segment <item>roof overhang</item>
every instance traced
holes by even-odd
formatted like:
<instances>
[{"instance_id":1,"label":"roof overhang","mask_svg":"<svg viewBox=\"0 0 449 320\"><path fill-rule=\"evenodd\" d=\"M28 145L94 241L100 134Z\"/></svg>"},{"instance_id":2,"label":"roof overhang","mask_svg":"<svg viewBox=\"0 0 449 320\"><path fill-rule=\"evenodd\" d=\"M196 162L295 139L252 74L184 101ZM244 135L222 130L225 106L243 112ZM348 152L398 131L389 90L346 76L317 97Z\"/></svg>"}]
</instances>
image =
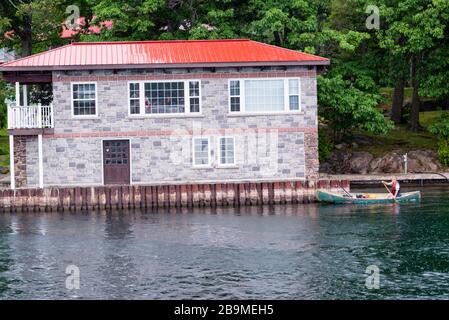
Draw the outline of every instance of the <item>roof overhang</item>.
<instances>
[{"instance_id":1,"label":"roof overhang","mask_svg":"<svg viewBox=\"0 0 449 320\"><path fill-rule=\"evenodd\" d=\"M89 65L56 66L26 66L16 67L0 66L0 72L19 71L55 71L78 70L89 70L122 69L154 69L187 68L209 68L213 67L217 68L224 67L248 67L271 66L306 66L329 65L331 60L324 60L316 61L312 60L310 61L292 61L274 62L270 61L252 62L233 62L211 63L203 63L169 64L165 63L157 64L127 64Z\"/></svg>"},{"instance_id":2,"label":"roof overhang","mask_svg":"<svg viewBox=\"0 0 449 320\"><path fill-rule=\"evenodd\" d=\"M52 73L49 71L32 71L29 70L25 71L2 71L2 77L5 81L10 83L19 82L25 84L50 83L52 82Z\"/></svg>"}]
</instances>

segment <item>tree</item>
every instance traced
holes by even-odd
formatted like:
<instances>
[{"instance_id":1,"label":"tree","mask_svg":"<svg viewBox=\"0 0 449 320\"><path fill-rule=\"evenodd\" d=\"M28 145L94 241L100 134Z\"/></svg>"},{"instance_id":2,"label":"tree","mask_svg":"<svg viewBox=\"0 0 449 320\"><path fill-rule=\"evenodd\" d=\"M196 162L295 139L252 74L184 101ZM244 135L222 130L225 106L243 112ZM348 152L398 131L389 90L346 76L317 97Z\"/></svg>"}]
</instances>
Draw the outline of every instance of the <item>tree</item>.
<instances>
[{"instance_id":1,"label":"tree","mask_svg":"<svg viewBox=\"0 0 449 320\"><path fill-rule=\"evenodd\" d=\"M14 49L22 57L27 56L33 53L43 51L55 46L61 45L63 41L60 36L62 24L66 18L67 14L65 12L67 5L75 3L74 1L62 0L8 0L0 3L0 40L0 46Z\"/></svg>"},{"instance_id":2,"label":"tree","mask_svg":"<svg viewBox=\"0 0 449 320\"><path fill-rule=\"evenodd\" d=\"M413 89L412 106L410 124L411 129L415 131L419 129L420 94L419 96L420 82L420 77L425 71L422 67L422 63L444 37L445 30L448 22L449 5L447 1L441 0L404 0L400 1L384 0L380 5L381 14L386 23L380 28L377 34L379 39L380 46L390 50L393 55L400 56L410 63L410 78Z\"/></svg>"},{"instance_id":3,"label":"tree","mask_svg":"<svg viewBox=\"0 0 449 320\"><path fill-rule=\"evenodd\" d=\"M355 79L349 80L345 78L345 74L335 70L325 77L322 76L318 77L318 94L319 114L328 121L334 142L338 142L347 134L358 128L375 133L384 134L393 128L393 123L385 118L381 112L377 107L382 97L371 87L375 86L370 77L362 74L358 75Z\"/></svg>"}]
</instances>

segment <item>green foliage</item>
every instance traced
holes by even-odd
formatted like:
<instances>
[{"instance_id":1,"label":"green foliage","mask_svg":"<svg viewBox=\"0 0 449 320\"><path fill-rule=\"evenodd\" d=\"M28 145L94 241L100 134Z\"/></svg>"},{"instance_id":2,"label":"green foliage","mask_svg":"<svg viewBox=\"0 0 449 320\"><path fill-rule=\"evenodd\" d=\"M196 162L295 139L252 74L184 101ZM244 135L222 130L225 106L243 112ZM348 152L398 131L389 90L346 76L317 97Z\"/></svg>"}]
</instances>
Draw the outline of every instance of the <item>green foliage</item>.
<instances>
[{"instance_id":1,"label":"green foliage","mask_svg":"<svg viewBox=\"0 0 449 320\"><path fill-rule=\"evenodd\" d=\"M67 15L65 12L66 6L74 4L80 4L79 1L63 0L10 0L4 1L0 5L0 48L3 47L14 49L19 55L24 56L34 53L43 51L55 46L62 45L64 41L60 36L62 23L65 21Z\"/></svg>"},{"instance_id":2,"label":"green foliage","mask_svg":"<svg viewBox=\"0 0 449 320\"><path fill-rule=\"evenodd\" d=\"M438 148L438 153L440 162L445 166L449 166L449 112L443 112L438 120L428 128L429 132L433 133L439 137Z\"/></svg>"},{"instance_id":3,"label":"green foliage","mask_svg":"<svg viewBox=\"0 0 449 320\"><path fill-rule=\"evenodd\" d=\"M326 78L322 76L318 77L318 94L319 114L329 122L329 126L333 132L333 140L338 141L349 131L359 128L363 129L369 132L385 134L394 127L392 122L385 119L380 110L376 108L382 97L378 94L361 89L371 85L367 79L362 78L353 82L346 80L339 74Z\"/></svg>"},{"instance_id":4,"label":"green foliage","mask_svg":"<svg viewBox=\"0 0 449 320\"><path fill-rule=\"evenodd\" d=\"M438 143L438 154L440 163L445 166L449 166L449 141L444 139L440 139Z\"/></svg>"},{"instance_id":5,"label":"green foliage","mask_svg":"<svg viewBox=\"0 0 449 320\"><path fill-rule=\"evenodd\" d=\"M6 98L10 98L12 94L12 89L3 81L1 77L0 78L0 129L5 128L7 124L7 106L5 100Z\"/></svg>"},{"instance_id":6,"label":"green foliage","mask_svg":"<svg viewBox=\"0 0 449 320\"><path fill-rule=\"evenodd\" d=\"M334 145L330 140L326 133L321 130L319 130L318 142L318 146L319 160L321 161L325 161L329 156L334 148Z\"/></svg>"},{"instance_id":7,"label":"green foliage","mask_svg":"<svg viewBox=\"0 0 449 320\"><path fill-rule=\"evenodd\" d=\"M447 112L442 112L439 118L436 122L429 126L428 131L436 135L441 139L444 139L449 140L449 113Z\"/></svg>"}]
</instances>

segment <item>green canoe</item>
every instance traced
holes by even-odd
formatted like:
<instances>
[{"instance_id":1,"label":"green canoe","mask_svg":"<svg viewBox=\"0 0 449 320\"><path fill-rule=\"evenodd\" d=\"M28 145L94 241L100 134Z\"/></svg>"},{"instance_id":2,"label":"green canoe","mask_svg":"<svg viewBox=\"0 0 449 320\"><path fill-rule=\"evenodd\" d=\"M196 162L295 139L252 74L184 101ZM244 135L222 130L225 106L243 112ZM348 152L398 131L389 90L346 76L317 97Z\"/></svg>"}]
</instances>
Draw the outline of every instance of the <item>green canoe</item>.
<instances>
[{"instance_id":1,"label":"green canoe","mask_svg":"<svg viewBox=\"0 0 449 320\"><path fill-rule=\"evenodd\" d=\"M323 190L318 190L316 193L316 197L319 202L333 203L338 204L360 204L383 203L391 203L400 202L398 203L413 201L419 201L421 197L420 191L418 191L403 193L401 197L393 199L384 193L374 193L354 194L350 194L331 192Z\"/></svg>"}]
</instances>

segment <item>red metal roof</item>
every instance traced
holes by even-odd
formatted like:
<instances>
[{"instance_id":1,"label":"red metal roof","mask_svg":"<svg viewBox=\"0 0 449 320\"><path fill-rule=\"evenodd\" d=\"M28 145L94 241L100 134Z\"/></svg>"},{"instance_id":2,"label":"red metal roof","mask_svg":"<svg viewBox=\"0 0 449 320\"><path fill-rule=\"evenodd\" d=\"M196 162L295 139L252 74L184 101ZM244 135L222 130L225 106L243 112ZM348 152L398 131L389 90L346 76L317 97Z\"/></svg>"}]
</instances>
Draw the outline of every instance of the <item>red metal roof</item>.
<instances>
[{"instance_id":1,"label":"red metal roof","mask_svg":"<svg viewBox=\"0 0 449 320\"><path fill-rule=\"evenodd\" d=\"M76 28L70 28L65 24L63 24L62 29L61 38L66 39L67 39L79 34L82 30L81 27L85 25L86 21L85 17L81 17L76 20L76 24L80 27ZM87 33L90 34L98 34L100 33L102 29L111 29L113 24L112 20L108 20L103 22L102 23L101 21L100 26L94 25L89 26ZM95 15L91 18L95 19Z\"/></svg>"},{"instance_id":2,"label":"red metal roof","mask_svg":"<svg viewBox=\"0 0 449 320\"><path fill-rule=\"evenodd\" d=\"M83 42L75 43L5 63L0 67L0 71L41 70L97 69L112 68L140 68L190 66L232 66L255 65L318 65L329 64L329 60L321 57L245 39L236 40L189 40L155 41L117 42Z\"/></svg>"}]
</instances>

